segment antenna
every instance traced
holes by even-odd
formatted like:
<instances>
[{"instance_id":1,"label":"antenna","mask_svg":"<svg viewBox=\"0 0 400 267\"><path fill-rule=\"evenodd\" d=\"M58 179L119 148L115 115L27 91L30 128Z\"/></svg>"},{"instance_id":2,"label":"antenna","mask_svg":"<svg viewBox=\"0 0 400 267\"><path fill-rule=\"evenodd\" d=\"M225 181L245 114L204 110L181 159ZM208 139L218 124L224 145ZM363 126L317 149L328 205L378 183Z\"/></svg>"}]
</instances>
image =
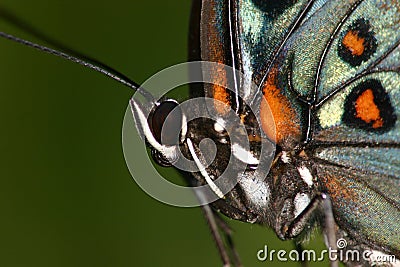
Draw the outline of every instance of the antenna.
<instances>
[{"instance_id":1,"label":"antenna","mask_svg":"<svg viewBox=\"0 0 400 267\"><path fill-rule=\"evenodd\" d=\"M28 33L42 41L56 48L55 49L26 40L4 32L0 31L0 37L10 40L15 42L35 49L67 60L78 64L107 76L139 93L148 101L154 105L156 102L151 94L135 82L122 73L103 63L97 60L87 56L67 47L55 40L49 37L19 18L14 15L2 7L0 7L0 17L12 25L18 28L22 31Z\"/></svg>"}]
</instances>

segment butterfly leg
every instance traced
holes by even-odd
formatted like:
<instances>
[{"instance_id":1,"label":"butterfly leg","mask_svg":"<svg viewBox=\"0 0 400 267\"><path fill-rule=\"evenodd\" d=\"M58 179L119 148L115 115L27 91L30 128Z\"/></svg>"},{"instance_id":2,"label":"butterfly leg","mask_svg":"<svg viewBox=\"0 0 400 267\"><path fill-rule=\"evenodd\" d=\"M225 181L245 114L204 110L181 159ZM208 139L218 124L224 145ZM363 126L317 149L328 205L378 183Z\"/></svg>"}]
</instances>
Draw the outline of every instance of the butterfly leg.
<instances>
[{"instance_id":1,"label":"butterfly leg","mask_svg":"<svg viewBox=\"0 0 400 267\"><path fill-rule=\"evenodd\" d=\"M286 225L284 230L286 238L293 238L297 236L305 229L311 218L315 212L318 208L322 208L324 215L325 224L324 225L324 230L327 240L327 244L329 248L333 251L337 251L335 224L330 197L324 193L319 193L313 198L308 206L287 226ZM330 262L330 267L338 267L338 261L337 259Z\"/></svg>"},{"instance_id":2,"label":"butterfly leg","mask_svg":"<svg viewBox=\"0 0 400 267\"><path fill-rule=\"evenodd\" d=\"M242 267L238 254L234 246L232 239L232 230L227 224L220 216L209 204L201 206L203 213L215 242L224 267L231 267L231 259L229 255L232 255L234 267ZM204 203L205 196L200 191L194 190L194 192L199 201ZM229 246L225 246L224 241L224 237L227 242ZM222 232L224 236L221 235L221 231Z\"/></svg>"},{"instance_id":3,"label":"butterfly leg","mask_svg":"<svg viewBox=\"0 0 400 267\"><path fill-rule=\"evenodd\" d=\"M229 225L227 223L222 217L221 219L221 215L214 210L212 210L213 212L219 227L222 232L223 232L233 259L234 265L238 267L242 266L239 255L235 247L232 236L233 232Z\"/></svg>"},{"instance_id":4,"label":"butterfly leg","mask_svg":"<svg viewBox=\"0 0 400 267\"><path fill-rule=\"evenodd\" d=\"M295 241L294 242L295 248L299 255L303 255L304 248L303 247L301 244ZM308 266L307 262L303 259L301 259L301 267L308 267Z\"/></svg>"},{"instance_id":5,"label":"butterfly leg","mask_svg":"<svg viewBox=\"0 0 400 267\"><path fill-rule=\"evenodd\" d=\"M223 239L219 231L219 229L216 217L214 212L210 206L208 205L205 205L201 206L202 210L203 210L204 216L210 229L212 235L216 244L218 250L224 267L230 267L231 265L229 256L227 251L223 242Z\"/></svg>"}]
</instances>

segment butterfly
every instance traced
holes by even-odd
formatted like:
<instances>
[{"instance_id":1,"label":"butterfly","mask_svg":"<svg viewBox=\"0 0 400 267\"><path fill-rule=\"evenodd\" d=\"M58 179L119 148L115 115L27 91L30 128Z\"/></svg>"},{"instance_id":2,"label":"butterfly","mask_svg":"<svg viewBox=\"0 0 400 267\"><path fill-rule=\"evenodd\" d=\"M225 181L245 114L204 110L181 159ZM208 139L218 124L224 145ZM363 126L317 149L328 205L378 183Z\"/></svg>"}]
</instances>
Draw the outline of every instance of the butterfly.
<instances>
[{"instance_id":1,"label":"butterfly","mask_svg":"<svg viewBox=\"0 0 400 267\"><path fill-rule=\"evenodd\" d=\"M215 100L215 105L208 108L217 114L217 126L203 121L187 125L189 157L201 157L207 153L200 148L200 141L207 136L219 144L216 164L198 166L205 171L192 174L201 183L210 183L206 177L221 177L228 168L229 149L237 162L242 161L252 167L243 172L233 170L229 177L238 183L233 189L211 205L229 217L247 222L270 225L281 239L292 239L304 234L318 219L318 213L323 213L323 224L328 246L333 246L334 240L347 238L348 244L345 249L359 251L372 250L400 256L400 235L396 234L400 228L399 195L400 174L398 156L398 121L399 51L400 45L399 26L399 2L365 1L290 1L273 4L263 1L220 1L202 2L197 30L199 51L193 50L200 59L229 65L243 73L242 77L223 67L212 67L202 74L210 76L213 83L204 85L205 96ZM250 148L242 149L241 137L226 142L229 131L237 130L240 123L227 116L226 107L233 109L249 136ZM270 155L259 146L265 142L276 144L270 171L266 158ZM173 161L172 155L158 149L168 161ZM368 258L358 261L364 265L374 264ZM356 264L351 259L341 259L349 265ZM219 191L212 189L217 196ZM248 160L242 158L245 153ZM234 87L232 91L225 88ZM335 222L329 221L333 217Z\"/></svg>"},{"instance_id":2,"label":"butterfly","mask_svg":"<svg viewBox=\"0 0 400 267\"><path fill-rule=\"evenodd\" d=\"M204 96L214 100L214 104L194 105L187 112L206 109L213 114L214 123L205 119L188 123L183 111L181 141L169 142L167 129L164 137L153 123L163 105L174 105L168 101L161 102L150 114L150 120L143 120L140 114L135 114L136 122L153 148L155 157L162 164L173 163L183 157L192 158L200 171L191 171L197 185L208 184L218 199L210 204L215 209L233 219L270 226L282 240L295 239L305 234L317 224L322 225L328 248L341 248L345 252L389 253L395 258L400 256L400 235L391 233L398 233L400 225L399 193L400 175L398 123L399 75L400 24L397 18L400 13L399 2L369 1L285 1L275 4L265 1L199 1L197 20L191 50L193 58L218 63L212 66L203 66L202 75L208 80L204 86ZM228 265L230 261L209 213L208 218L224 263ZM369 256L362 259L341 258L347 265L360 264L367 266L377 264ZM213 149L217 150L215 160L208 165L206 158ZM216 148L200 144L205 137L214 141ZM233 181L236 185L223 193L222 188ZM224 176L227 180L217 185L216 180ZM248 167L243 171L238 167L242 162ZM178 148L183 150L183 156L175 155ZM140 106L134 103L132 110L141 110ZM344 247L335 240L347 240ZM237 116L228 116L228 108ZM202 202L204 196L199 192L198 197ZM222 64L235 68L231 70Z\"/></svg>"},{"instance_id":3,"label":"butterfly","mask_svg":"<svg viewBox=\"0 0 400 267\"><path fill-rule=\"evenodd\" d=\"M187 157L201 158L200 140L206 136L219 143L219 149L228 151L220 154L217 163L203 172L194 172L195 182L213 184L205 179L207 175L218 177L226 167L227 156L231 147L234 158L249 165L244 174L238 174L238 186L211 205L229 217L249 222L270 225L281 239L296 238L318 223L323 224L329 246L335 238L345 238L349 243L348 247L360 251L371 249L399 256L398 230L399 226L399 179L397 113L398 59L399 39L397 35L399 23L396 19L398 3L371 1L286 1L272 5L263 1L213 1L202 4L198 33L200 50L193 50L201 59L229 64L245 74L233 82L234 94L222 86L205 85L205 95L223 103L208 108L219 115L218 124L208 122L188 124L189 139L182 141ZM226 120L225 107L231 107L245 126L251 143L250 150L243 150L241 144L228 139L224 130L236 122ZM276 145L270 169L262 165L259 144L264 142ZM211 79L220 83L228 76L226 68L211 73ZM159 159L170 161L171 156L160 150L155 152ZM140 127L146 127L149 122L135 116ZM251 163L243 159L241 152L254 159ZM328 220L332 214L335 222ZM153 128L150 135L157 135ZM254 90L250 82L257 84ZM212 189L217 196L219 191Z\"/></svg>"}]
</instances>

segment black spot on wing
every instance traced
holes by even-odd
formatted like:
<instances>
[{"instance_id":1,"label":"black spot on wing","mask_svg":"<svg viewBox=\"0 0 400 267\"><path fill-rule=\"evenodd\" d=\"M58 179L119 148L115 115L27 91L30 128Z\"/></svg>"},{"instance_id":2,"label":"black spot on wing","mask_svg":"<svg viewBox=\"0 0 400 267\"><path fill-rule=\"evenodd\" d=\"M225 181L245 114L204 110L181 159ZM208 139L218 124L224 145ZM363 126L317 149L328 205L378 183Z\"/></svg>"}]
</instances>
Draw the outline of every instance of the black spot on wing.
<instances>
[{"instance_id":1,"label":"black spot on wing","mask_svg":"<svg viewBox=\"0 0 400 267\"><path fill-rule=\"evenodd\" d=\"M265 12L270 15L274 15L276 16L281 14L287 9L294 5L297 1L298 0L279 0L275 1L257 0L251 0L254 5L259 9L264 12Z\"/></svg>"},{"instance_id":2,"label":"black spot on wing","mask_svg":"<svg viewBox=\"0 0 400 267\"><path fill-rule=\"evenodd\" d=\"M377 46L377 41L374 35L375 33L371 30L371 26L368 20L361 18L353 22L348 28L346 32L342 35L341 40L338 45L338 54L341 59L349 64L354 67L361 65L361 63L366 61L376 52Z\"/></svg>"},{"instance_id":3,"label":"black spot on wing","mask_svg":"<svg viewBox=\"0 0 400 267\"><path fill-rule=\"evenodd\" d=\"M348 96L345 102L344 107L345 111L341 120L349 127L362 129L370 132L383 133L393 128L397 119L395 112L390 100L390 96L382 85L381 82L375 79L369 79L356 86Z\"/></svg>"}]
</instances>

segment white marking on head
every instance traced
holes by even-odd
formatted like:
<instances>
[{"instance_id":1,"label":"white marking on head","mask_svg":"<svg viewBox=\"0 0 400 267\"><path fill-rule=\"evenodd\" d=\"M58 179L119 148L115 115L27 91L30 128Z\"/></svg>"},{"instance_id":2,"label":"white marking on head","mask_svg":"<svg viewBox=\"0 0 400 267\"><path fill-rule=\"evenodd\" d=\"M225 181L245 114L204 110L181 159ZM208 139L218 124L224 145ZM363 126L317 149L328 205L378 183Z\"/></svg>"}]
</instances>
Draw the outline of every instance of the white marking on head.
<instances>
[{"instance_id":1,"label":"white marking on head","mask_svg":"<svg viewBox=\"0 0 400 267\"><path fill-rule=\"evenodd\" d=\"M188 131L187 124L187 119L185 115L183 114L182 118L182 122L181 137L181 142L183 143L186 138L187 132Z\"/></svg>"},{"instance_id":2,"label":"white marking on head","mask_svg":"<svg viewBox=\"0 0 400 267\"><path fill-rule=\"evenodd\" d=\"M307 167L303 166L297 168L300 175L304 182L310 187L313 185L313 178L311 173Z\"/></svg>"},{"instance_id":3,"label":"white marking on head","mask_svg":"<svg viewBox=\"0 0 400 267\"><path fill-rule=\"evenodd\" d=\"M295 198L294 201L295 210L294 212L295 218L299 216L300 215L302 211L304 211L306 207L310 204L310 197L305 193L298 193Z\"/></svg>"},{"instance_id":4,"label":"white marking on head","mask_svg":"<svg viewBox=\"0 0 400 267\"><path fill-rule=\"evenodd\" d=\"M176 160L178 156L177 146L166 146L159 143L154 137L149 126L147 119L139 105L133 100L130 101L131 105L131 109L133 114L137 114L136 118L138 119L144 135L147 140L152 147L158 151L163 154L164 158L165 157L172 162Z\"/></svg>"},{"instance_id":5,"label":"white marking on head","mask_svg":"<svg viewBox=\"0 0 400 267\"><path fill-rule=\"evenodd\" d=\"M187 145L188 143L189 150L201 174L202 174L206 181L209 185L213 192L220 198L224 198L224 194L222 192L212 180L210 176L208 174L206 170L205 166L203 166L196 154L194 148L193 144L189 138L187 140Z\"/></svg>"},{"instance_id":6,"label":"white marking on head","mask_svg":"<svg viewBox=\"0 0 400 267\"><path fill-rule=\"evenodd\" d=\"M214 125L214 130L219 133L221 133L225 130L223 126L223 124L222 126L219 122L215 122Z\"/></svg>"},{"instance_id":7,"label":"white marking on head","mask_svg":"<svg viewBox=\"0 0 400 267\"><path fill-rule=\"evenodd\" d=\"M220 143L225 144L229 143L228 142L226 138L222 138L221 140L220 138Z\"/></svg>"},{"instance_id":8,"label":"white marking on head","mask_svg":"<svg viewBox=\"0 0 400 267\"><path fill-rule=\"evenodd\" d=\"M282 151L281 159L282 161L283 162L287 164L290 163L290 158L288 156L286 151Z\"/></svg>"},{"instance_id":9,"label":"white marking on head","mask_svg":"<svg viewBox=\"0 0 400 267\"><path fill-rule=\"evenodd\" d=\"M249 151L245 150L243 147L236 143L231 145L233 146L231 147L233 155L238 159L243 162L252 165L257 165L259 164L259 160L253 156L253 154Z\"/></svg>"},{"instance_id":10,"label":"white marking on head","mask_svg":"<svg viewBox=\"0 0 400 267\"><path fill-rule=\"evenodd\" d=\"M224 119L222 118L217 118L216 120L216 124L217 123L223 128L227 127L226 126L226 123Z\"/></svg>"}]
</instances>

